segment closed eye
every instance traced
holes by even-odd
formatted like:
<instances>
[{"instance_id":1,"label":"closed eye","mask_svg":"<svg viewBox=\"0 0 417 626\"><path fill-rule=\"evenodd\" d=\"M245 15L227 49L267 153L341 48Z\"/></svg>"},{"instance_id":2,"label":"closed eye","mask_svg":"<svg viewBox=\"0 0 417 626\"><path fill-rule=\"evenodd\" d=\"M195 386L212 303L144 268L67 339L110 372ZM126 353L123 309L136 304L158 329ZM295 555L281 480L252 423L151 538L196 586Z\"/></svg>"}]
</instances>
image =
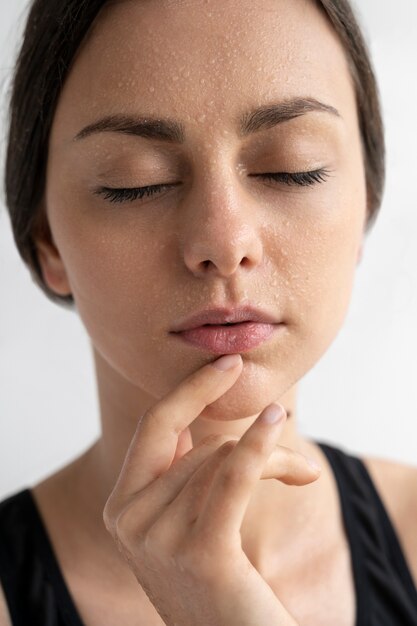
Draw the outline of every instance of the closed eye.
<instances>
[{"instance_id":1,"label":"closed eye","mask_svg":"<svg viewBox=\"0 0 417 626\"><path fill-rule=\"evenodd\" d=\"M170 184L161 184L136 188L117 188L101 187L93 192L94 194L103 196L105 200L108 200L113 203L131 202L142 199L144 197L150 197L172 187L177 186L182 183L174 183ZM287 173L289 172L271 173L267 173L251 175L278 183L283 183L287 185L294 185L303 187L312 186L318 183L324 182L331 172L323 168L315 171Z\"/></svg>"},{"instance_id":2,"label":"closed eye","mask_svg":"<svg viewBox=\"0 0 417 626\"><path fill-rule=\"evenodd\" d=\"M266 173L258 175L263 178L277 182L283 182L288 185L311 186L317 183L324 182L331 172L323 168L309 172L283 173Z\"/></svg>"},{"instance_id":3,"label":"closed eye","mask_svg":"<svg viewBox=\"0 0 417 626\"><path fill-rule=\"evenodd\" d=\"M94 191L94 194L103 196L105 200L108 200L113 203L133 201L141 199L145 196L152 196L166 189L178 185L177 184L163 184L134 188L114 188L102 187Z\"/></svg>"}]
</instances>

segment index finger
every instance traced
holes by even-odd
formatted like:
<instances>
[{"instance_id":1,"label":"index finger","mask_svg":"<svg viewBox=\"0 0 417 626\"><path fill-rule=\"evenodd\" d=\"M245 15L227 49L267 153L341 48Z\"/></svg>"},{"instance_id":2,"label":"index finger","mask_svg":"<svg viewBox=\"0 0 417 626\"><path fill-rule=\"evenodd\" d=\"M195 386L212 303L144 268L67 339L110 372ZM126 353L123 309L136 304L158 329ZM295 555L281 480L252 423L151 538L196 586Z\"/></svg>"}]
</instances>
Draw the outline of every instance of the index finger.
<instances>
[{"instance_id":1,"label":"index finger","mask_svg":"<svg viewBox=\"0 0 417 626\"><path fill-rule=\"evenodd\" d=\"M186 378L175 388L149 409L140 419L130 445L119 477L114 489L123 497L128 497L142 490L170 467L174 458L180 433L210 404L223 395L236 381L241 372L243 362L239 353L222 357L204 366ZM227 370L218 368L227 366Z\"/></svg>"}]
</instances>

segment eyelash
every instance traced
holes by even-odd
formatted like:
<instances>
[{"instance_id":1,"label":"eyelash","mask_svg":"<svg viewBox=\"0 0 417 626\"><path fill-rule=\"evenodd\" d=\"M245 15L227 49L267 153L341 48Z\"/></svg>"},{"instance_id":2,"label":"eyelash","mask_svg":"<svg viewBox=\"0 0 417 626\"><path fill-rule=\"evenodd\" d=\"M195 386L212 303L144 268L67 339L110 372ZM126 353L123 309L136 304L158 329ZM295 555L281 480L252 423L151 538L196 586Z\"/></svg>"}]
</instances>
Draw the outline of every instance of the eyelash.
<instances>
[{"instance_id":1,"label":"eyelash","mask_svg":"<svg viewBox=\"0 0 417 626\"><path fill-rule=\"evenodd\" d=\"M120 203L142 199L145 195L149 197L161 192L165 189L177 185L175 184L162 184L135 188L120 188L122 189L102 187L94 192L97 195L103 195L104 199L114 203ZM276 182L282 182L288 185L307 186L313 186L314 184L324 182L329 175L329 171L323 168L317 170L308 172L282 173L268 173L256 175L255 176Z\"/></svg>"}]
</instances>

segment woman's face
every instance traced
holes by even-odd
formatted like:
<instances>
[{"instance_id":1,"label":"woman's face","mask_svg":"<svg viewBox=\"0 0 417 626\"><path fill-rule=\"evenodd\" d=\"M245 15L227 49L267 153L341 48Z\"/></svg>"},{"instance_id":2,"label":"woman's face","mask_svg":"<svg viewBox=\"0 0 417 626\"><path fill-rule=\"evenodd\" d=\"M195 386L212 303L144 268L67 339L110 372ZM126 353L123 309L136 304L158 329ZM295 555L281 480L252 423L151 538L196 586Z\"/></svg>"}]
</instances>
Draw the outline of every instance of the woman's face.
<instances>
[{"instance_id":1,"label":"woman's face","mask_svg":"<svg viewBox=\"0 0 417 626\"><path fill-rule=\"evenodd\" d=\"M243 353L244 372L232 389L205 411L205 415L236 417L255 414L284 393L314 365L338 333L347 311L365 223L366 190L354 91L342 47L325 16L313 2L302 0L168 0L110 2L100 15L78 55L61 95L51 133L45 206L57 252L43 246L42 261L45 278L56 291L70 290L95 349L117 377L159 398L190 373L217 355L185 343L169 332L185 317L212 306L251 304L262 307L285 323L284 329L256 348ZM183 129L182 143L97 128L74 139L84 128L110 116L168 119ZM315 99L338 111L299 109L297 115L280 123L270 122L254 131L255 121L266 120L266 114L257 114L246 133L242 132L243 122L255 108L275 106L296 99ZM323 171L321 181L302 186L261 177L264 173ZM160 184L168 185L161 192L131 201L118 191L111 202L104 188L135 188Z\"/></svg>"}]
</instances>

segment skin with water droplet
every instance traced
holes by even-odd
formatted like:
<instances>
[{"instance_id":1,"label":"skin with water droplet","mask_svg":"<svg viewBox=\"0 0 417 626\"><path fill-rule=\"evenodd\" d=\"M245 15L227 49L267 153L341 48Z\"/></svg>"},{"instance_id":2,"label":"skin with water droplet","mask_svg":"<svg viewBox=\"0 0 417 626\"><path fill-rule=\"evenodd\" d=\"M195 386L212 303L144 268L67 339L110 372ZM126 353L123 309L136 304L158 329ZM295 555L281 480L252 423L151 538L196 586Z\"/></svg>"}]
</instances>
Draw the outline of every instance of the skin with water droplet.
<instances>
[{"instance_id":1,"label":"skin with water droplet","mask_svg":"<svg viewBox=\"0 0 417 626\"><path fill-rule=\"evenodd\" d=\"M355 97L343 49L327 21L312 2L225 0L176 2L120 2L106 5L74 63L58 102L50 141L45 202L56 249L50 249L50 264L43 269L52 289L71 291L93 347L102 412L105 418L106 479L116 478L137 420L155 402L203 364L214 360L212 355L182 343L168 333L179 319L198 310L227 302L256 303L288 324L277 342L267 342L244 355L242 374L231 389L204 410L192 426L195 443L212 432L228 431L239 438L266 405L278 400L295 413L297 382L316 364L340 331L349 303L366 216L366 189ZM115 113L169 118L183 125L186 139L181 146L114 133L102 133L77 142L72 139L82 128L102 116ZM339 109L341 119L324 113L311 113L247 137L239 137L238 119L252 108L297 96L313 96ZM308 188L272 184L258 178L264 172L302 171L324 166L334 173L327 181ZM134 187L179 182L165 194L122 204L111 203L93 192L97 187ZM286 425L281 443L302 451L309 446L297 431L295 419Z\"/></svg>"}]
</instances>

